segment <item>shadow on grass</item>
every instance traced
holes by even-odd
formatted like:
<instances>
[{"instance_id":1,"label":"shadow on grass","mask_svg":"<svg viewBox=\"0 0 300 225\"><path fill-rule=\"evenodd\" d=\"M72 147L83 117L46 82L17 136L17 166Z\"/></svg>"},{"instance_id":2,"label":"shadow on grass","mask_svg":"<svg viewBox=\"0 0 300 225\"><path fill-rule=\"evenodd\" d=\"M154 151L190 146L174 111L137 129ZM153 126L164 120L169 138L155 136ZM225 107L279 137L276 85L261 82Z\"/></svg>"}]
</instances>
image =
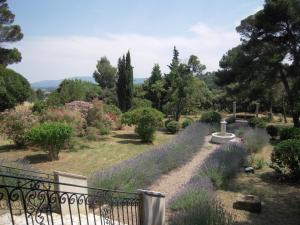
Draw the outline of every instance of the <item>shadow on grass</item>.
<instances>
[{"instance_id":1,"label":"shadow on grass","mask_svg":"<svg viewBox=\"0 0 300 225\"><path fill-rule=\"evenodd\" d=\"M19 147L15 146L17 145L11 144L6 144L8 145L4 145L0 146L0 153L2 153L12 151L21 151L25 149L21 147Z\"/></svg>"},{"instance_id":2,"label":"shadow on grass","mask_svg":"<svg viewBox=\"0 0 300 225\"><path fill-rule=\"evenodd\" d=\"M25 156L24 159L29 161L30 163L31 164L35 164L39 163L48 162L50 161L48 155L46 154L37 154L33 155Z\"/></svg>"},{"instance_id":3,"label":"shadow on grass","mask_svg":"<svg viewBox=\"0 0 300 225\"><path fill-rule=\"evenodd\" d=\"M117 134L113 135L113 137L121 139L137 140L139 140L139 136L136 134Z\"/></svg>"}]
</instances>

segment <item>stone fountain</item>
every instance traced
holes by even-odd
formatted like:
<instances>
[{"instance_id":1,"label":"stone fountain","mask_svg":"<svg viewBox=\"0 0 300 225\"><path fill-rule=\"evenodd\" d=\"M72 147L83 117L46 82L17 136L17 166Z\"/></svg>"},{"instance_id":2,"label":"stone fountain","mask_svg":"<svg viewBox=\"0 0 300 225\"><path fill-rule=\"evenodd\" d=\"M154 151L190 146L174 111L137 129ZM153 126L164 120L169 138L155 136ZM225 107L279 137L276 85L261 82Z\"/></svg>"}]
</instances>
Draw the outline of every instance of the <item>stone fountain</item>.
<instances>
[{"instance_id":1,"label":"stone fountain","mask_svg":"<svg viewBox=\"0 0 300 225\"><path fill-rule=\"evenodd\" d=\"M212 134L211 142L218 144L223 144L228 142L236 138L235 134L231 133L227 133L226 130L226 126L227 122L224 120L223 120L220 122L221 126L221 130L220 132L216 132Z\"/></svg>"}]
</instances>

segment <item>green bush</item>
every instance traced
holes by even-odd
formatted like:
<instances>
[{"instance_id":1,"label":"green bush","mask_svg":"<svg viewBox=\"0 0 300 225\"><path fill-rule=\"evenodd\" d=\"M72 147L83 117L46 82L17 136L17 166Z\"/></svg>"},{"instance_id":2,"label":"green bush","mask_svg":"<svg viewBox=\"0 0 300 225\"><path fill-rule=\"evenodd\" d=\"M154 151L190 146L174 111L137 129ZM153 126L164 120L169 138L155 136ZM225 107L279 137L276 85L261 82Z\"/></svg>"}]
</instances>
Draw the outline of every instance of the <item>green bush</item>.
<instances>
[{"instance_id":1,"label":"green bush","mask_svg":"<svg viewBox=\"0 0 300 225\"><path fill-rule=\"evenodd\" d=\"M193 123L193 120L190 118L186 118L182 123L182 127L183 129L187 127Z\"/></svg>"},{"instance_id":2,"label":"green bush","mask_svg":"<svg viewBox=\"0 0 300 225\"><path fill-rule=\"evenodd\" d=\"M155 136L154 136L156 128L160 126L162 123L163 118L163 114L159 111L155 109L146 107L147 108L138 108L130 111L122 115L122 123L125 124L132 125L136 125L136 129L135 130L136 132L144 142L151 142L154 140Z\"/></svg>"},{"instance_id":3,"label":"green bush","mask_svg":"<svg viewBox=\"0 0 300 225\"><path fill-rule=\"evenodd\" d=\"M277 137L279 133L279 131L278 127L277 127L273 125L270 125L266 127L267 133L273 138Z\"/></svg>"},{"instance_id":4,"label":"green bush","mask_svg":"<svg viewBox=\"0 0 300 225\"><path fill-rule=\"evenodd\" d=\"M279 173L285 175L290 175L291 177L299 179L300 177L300 140L293 139L289 139L281 142L276 146L275 146L271 156L271 160L272 162L270 166L272 168Z\"/></svg>"},{"instance_id":5,"label":"green bush","mask_svg":"<svg viewBox=\"0 0 300 225\"><path fill-rule=\"evenodd\" d=\"M281 141L291 139L296 139L300 138L300 128L290 127L286 127L288 128L282 128L280 131L280 139Z\"/></svg>"},{"instance_id":6,"label":"green bush","mask_svg":"<svg viewBox=\"0 0 300 225\"><path fill-rule=\"evenodd\" d=\"M46 102L42 100L38 100L40 101L35 101L33 107L32 106L32 111L37 113L41 113L45 112L45 111L48 107Z\"/></svg>"},{"instance_id":7,"label":"green bush","mask_svg":"<svg viewBox=\"0 0 300 225\"><path fill-rule=\"evenodd\" d=\"M258 152L265 146L269 143L269 140L270 138L265 129L257 128L253 129L250 129L245 132L243 136L243 141L246 148L252 153L254 153Z\"/></svg>"},{"instance_id":8,"label":"green bush","mask_svg":"<svg viewBox=\"0 0 300 225\"><path fill-rule=\"evenodd\" d=\"M249 126L251 127L266 128L267 123L266 122L263 118L255 117L253 119L252 117L249 121Z\"/></svg>"},{"instance_id":9,"label":"green bush","mask_svg":"<svg viewBox=\"0 0 300 225\"><path fill-rule=\"evenodd\" d=\"M151 109L152 105L152 102L150 100L139 98L133 98L132 105L131 109L143 108L150 107Z\"/></svg>"},{"instance_id":10,"label":"green bush","mask_svg":"<svg viewBox=\"0 0 300 225\"><path fill-rule=\"evenodd\" d=\"M176 121L170 121L167 125L167 127L166 127L169 133L170 132L172 134L173 134L177 133L180 129L180 123Z\"/></svg>"},{"instance_id":11,"label":"green bush","mask_svg":"<svg viewBox=\"0 0 300 225\"><path fill-rule=\"evenodd\" d=\"M207 112L202 113L201 117L201 121L203 122L212 123L220 123L221 119L221 115L217 112L211 111Z\"/></svg>"},{"instance_id":12,"label":"green bush","mask_svg":"<svg viewBox=\"0 0 300 225\"><path fill-rule=\"evenodd\" d=\"M22 103L31 95L32 91L29 82L21 75L10 69L5 68L4 66L0 65L0 111L4 111L5 109L9 109L15 107L18 103Z\"/></svg>"},{"instance_id":13,"label":"green bush","mask_svg":"<svg viewBox=\"0 0 300 225\"><path fill-rule=\"evenodd\" d=\"M226 119L227 124L230 124L235 123L236 119L234 116L231 116L227 118Z\"/></svg>"},{"instance_id":14,"label":"green bush","mask_svg":"<svg viewBox=\"0 0 300 225\"><path fill-rule=\"evenodd\" d=\"M39 126L32 128L32 129L28 134L28 140L33 144L41 146L48 154L50 160L58 160L58 155L61 149L63 149L65 145L69 142L72 136L73 131L72 127L64 123L56 122L47 122L49 123L44 123L39 125Z\"/></svg>"}]
</instances>

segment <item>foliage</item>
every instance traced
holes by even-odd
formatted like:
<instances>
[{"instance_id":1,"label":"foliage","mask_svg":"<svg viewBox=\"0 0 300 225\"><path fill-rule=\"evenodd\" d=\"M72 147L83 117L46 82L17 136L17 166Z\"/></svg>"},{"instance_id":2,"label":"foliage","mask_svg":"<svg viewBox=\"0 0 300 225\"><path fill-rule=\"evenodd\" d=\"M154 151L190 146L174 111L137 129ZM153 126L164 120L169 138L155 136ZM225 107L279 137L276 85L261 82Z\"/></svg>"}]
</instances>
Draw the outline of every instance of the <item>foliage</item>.
<instances>
[{"instance_id":1,"label":"foliage","mask_svg":"<svg viewBox=\"0 0 300 225\"><path fill-rule=\"evenodd\" d=\"M29 82L21 75L10 69L8 69L0 65L0 100L1 98L0 105L0 111L4 111L5 109L9 109L15 107L17 104L22 103L30 96L31 92L31 90ZM0 4L1 6L1 1ZM1 52L1 47L0 50Z\"/></svg>"},{"instance_id":2,"label":"foliage","mask_svg":"<svg viewBox=\"0 0 300 225\"><path fill-rule=\"evenodd\" d=\"M221 115L217 112L211 111L207 112L205 112L201 114L201 120L202 122L213 123L220 123L221 119Z\"/></svg>"},{"instance_id":3,"label":"foliage","mask_svg":"<svg viewBox=\"0 0 300 225\"><path fill-rule=\"evenodd\" d=\"M32 114L32 112L29 107L25 106L23 107L18 107L18 110L13 109L6 112L3 120L1 121L0 128L1 133L9 139L13 141L17 146L22 146L26 145L27 141L26 136L27 134L34 125L38 123L38 120L36 116Z\"/></svg>"},{"instance_id":4,"label":"foliage","mask_svg":"<svg viewBox=\"0 0 300 225\"><path fill-rule=\"evenodd\" d=\"M209 131L207 125L199 123L194 123L178 134L171 142L155 147L151 150L143 153L134 158L125 161L107 170L100 170L92 174L89 178L89 185L104 188L134 191L139 188L145 188L162 175L175 168L185 163L200 149L204 142L205 137Z\"/></svg>"},{"instance_id":5,"label":"foliage","mask_svg":"<svg viewBox=\"0 0 300 225\"><path fill-rule=\"evenodd\" d=\"M87 140L92 141L96 141L100 140L101 136L99 134L99 129L98 129L94 127L87 127L86 132L86 136L85 136Z\"/></svg>"},{"instance_id":6,"label":"foliage","mask_svg":"<svg viewBox=\"0 0 300 225\"><path fill-rule=\"evenodd\" d=\"M278 127L277 127L273 125L270 125L266 127L267 133L273 138L277 137L279 133L279 131Z\"/></svg>"},{"instance_id":7,"label":"foliage","mask_svg":"<svg viewBox=\"0 0 300 225\"><path fill-rule=\"evenodd\" d=\"M245 132L243 137L243 141L246 148L252 153L254 152L255 153L261 150L264 146L268 144L270 138L265 129L257 128L253 129L250 129Z\"/></svg>"},{"instance_id":8,"label":"foliage","mask_svg":"<svg viewBox=\"0 0 300 225\"><path fill-rule=\"evenodd\" d=\"M42 100L37 100L39 101L35 101L33 107L32 106L32 111L37 113L41 113L45 112L45 109L46 111L48 107L46 102Z\"/></svg>"},{"instance_id":9,"label":"foliage","mask_svg":"<svg viewBox=\"0 0 300 225\"><path fill-rule=\"evenodd\" d=\"M150 107L151 109L152 105L152 102L146 99L137 98L133 98L132 104L132 108L131 109L141 108Z\"/></svg>"},{"instance_id":10,"label":"foliage","mask_svg":"<svg viewBox=\"0 0 300 225\"><path fill-rule=\"evenodd\" d=\"M76 136L84 136L85 134L86 123L87 123L85 119L81 117L81 113L78 111L74 110L70 110L63 108L55 108L51 109L48 109L45 113L41 115L40 120L41 123L48 122L58 122L65 123L72 127Z\"/></svg>"},{"instance_id":11,"label":"foliage","mask_svg":"<svg viewBox=\"0 0 300 225\"><path fill-rule=\"evenodd\" d=\"M100 86L103 89L110 89L114 88L116 84L117 74L117 70L115 67L111 66L110 61L105 57L101 57L101 59L97 62L96 69L93 75L93 76L95 80Z\"/></svg>"},{"instance_id":12,"label":"foliage","mask_svg":"<svg viewBox=\"0 0 300 225\"><path fill-rule=\"evenodd\" d=\"M235 123L236 120L234 116L231 116L227 118L226 119L227 124L230 124Z\"/></svg>"},{"instance_id":13,"label":"foliage","mask_svg":"<svg viewBox=\"0 0 300 225\"><path fill-rule=\"evenodd\" d=\"M87 118L87 116L88 110L92 108L93 106L94 105L90 102L82 101L73 101L69 103L67 103L65 104L65 108L68 110L73 111L77 111L81 113L81 117L85 119Z\"/></svg>"},{"instance_id":14,"label":"foliage","mask_svg":"<svg viewBox=\"0 0 300 225\"><path fill-rule=\"evenodd\" d=\"M10 43L14 42L19 41L23 38L23 33L22 35L21 29L19 25L13 25L14 19L15 19L15 15L11 12L8 5L7 0L1 0L0 3L0 47L0 64L6 66L10 64L16 63L20 62L22 58L20 53L16 48L12 49L3 48L6 44L4 43Z\"/></svg>"},{"instance_id":15,"label":"foliage","mask_svg":"<svg viewBox=\"0 0 300 225\"><path fill-rule=\"evenodd\" d=\"M286 175L288 175L294 178L299 179L300 177L300 140L298 139L289 139L281 142L277 145L275 146L271 156L272 165L271 163L270 167L274 169L281 174Z\"/></svg>"},{"instance_id":16,"label":"foliage","mask_svg":"<svg viewBox=\"0 0 300 225\"><path fill-rule=\"evenodd\" d=\"M300 125L299 119L300 111L299 105L300 99L299 76L296 75L300 69L300 59L298 55L300 40L300 28L299 24L300 14L300 5L298 0L267 0L262 10L244 19L236 29L241 35L242 44L232 49L224 56L220 62L221 69L217 74L217 83L226 89L228 96L238 96L242 99L248 99L254 101L261 100L262 97L268 99L268 103L270 107L276 98L281 100L284 96L287 101L288 107L292 115L294 126L299 127ZM286 63L287 57L289 62Z\"/></svg>"},{"instance_id":17,"label":"foliage","mask_svg":"<svg viewBox=\"0 0 300 225\"><path fill-rule=\"evenodd\" d=\"M281 141L289 139L299 139L300 137L300 128L290 127L286 127L288 128L282 128L280 131L280 139Z\"/></svg>"},{"instance_id":18,"label":"foliage","mask_svg":"<svg viewBox=\"0 0 300 225\"><path fill-rule=\"evenodd\" d=\"M63 149L66 143L71 139L73 130L70 126L64 123L58 122L47 122L39 125L35 127L29 132L28 137L29 141L33 144L35 144L41 146L48 153L50 161L54 160L58 160L58 155L61 149Z\"/></svg>"},{"instance_id":19,"label":"foliage","mask_svg":"<svg viewBox=\"0 0 300 225\"><path fill-rule=\"evenodd\" d=\"M61 83L56 91L59 95L61 105L62 104L68 103L74 101L91 101L94 99L99 97L101 93L101 88L95 84L94 84L90 82L84 81L77 79L66 79L61 82Z\"/></svg>"},{"instance_id":20,"label":"foliage","mask_svg":"<svg viewBox=\"0 0 300 225\"><path fill-rule=\"evenodd\" d=\"M155 109L145 107L147 108L138 108L130 111L122 115L122 123L125 124L132 125L136 125L136 129L135 130L136 132L144 142L151 142L154 140L155 136L154 136L156 128L162 124L163 116L163 114L159 111Z\"/></svg>"},{"instance_id":21,"label":"foliage","mask_svg":"<svg viewBox=\"0 0 300 225\"><path fill-rule=\"evenodd\" d=\"M218 148L211 154L209 156L203 163L199 172L202 176L206 176L211 179L215 187L219 188L223 187L228 179L235 175L235 174L244 163L246 159L247 154L245 149L242 145L233 143L223 145Z\"/></svg>"},{"instance_id":22,"label":"foliage","mask_svg":"<svg viewBox=\"0 0 300 225\"><path fill-rule=\"evenodd\" d=\"M133 92L133 68L131 64L130 52L128 51L125 58L124 54L122 58L119 58L118 65L118 75L117 88L117 92L119 107L121 111L125 112L129 110L132 106Z\"/></svg>"},{"instance_id":23,"label":"foliage","mask_svg":"<svg viewBox=\"0 0 300 225\"><path fill-rule=\"evenodd\" d=\"M257 117L253 117L255 118L251 118L249 121L249 126L251 127L266 128L266 123L264 119Z\"/></svg>"},{"instance_id":24,"label":"foliage","mask_svg":"<svg viewBox=\"0 0 300 225\"><path fill-rule=\"evenodd\" d=\"M177 133L180 129L180 123L176 121L170 121L167 125L166 127L169 133L170 132L172 134L173 134Z\"/></svg>"},{"instance_id":25,"label":"foliage","mask_svg":"<svg viewBox=\"0 0 300 225\"><path fill-rule=\"evenodd\" d=\"M193 119L189 118L185 118L183 122L182 123L182 127L183 129L189 126L193 123Z\"/></svg>"}]
</instances>

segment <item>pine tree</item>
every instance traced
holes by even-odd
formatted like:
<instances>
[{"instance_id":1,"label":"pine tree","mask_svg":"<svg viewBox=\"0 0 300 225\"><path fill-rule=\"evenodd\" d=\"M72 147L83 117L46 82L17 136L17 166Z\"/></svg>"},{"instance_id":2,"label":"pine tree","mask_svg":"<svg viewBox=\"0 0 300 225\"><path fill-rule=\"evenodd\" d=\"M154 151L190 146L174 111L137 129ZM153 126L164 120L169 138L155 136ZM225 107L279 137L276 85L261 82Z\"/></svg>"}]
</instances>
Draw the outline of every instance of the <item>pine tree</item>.
<instances>
[{"instance_id":1,"label":"pine tree","mask_svg":"<svg viewBox=\"0 0 300 225\"><path fill-rule=\"evenodd\" d=\"M133 68L131 65L131 60L129 51L128 51L125 58L124 54L122 58L119 58L118 67L118 74L117 89L117 93L119 105L119 108L124 112L128 111L131 107L132 106L133 92Z\"/></svg>"},{"instance_id":2,"label":"pine tree","mask_svg":"<svg viewBox=\"0 0 300 225\"><path fill-rule=\"evenodd\" d=\"M2 42L3 43L9 42L7 43L9 43L18 41L22 39L23 37L20 26L16 25L12 25L14 21L15 16L9 9L7 2L7 0L0 0L0 46L3 46ZM12 49L9 49L1 47L0 48L0 64L6 66L10 64L20 62L22 57L21 58L21 54L16 48Z\"/></svg>"}]
</instances>

